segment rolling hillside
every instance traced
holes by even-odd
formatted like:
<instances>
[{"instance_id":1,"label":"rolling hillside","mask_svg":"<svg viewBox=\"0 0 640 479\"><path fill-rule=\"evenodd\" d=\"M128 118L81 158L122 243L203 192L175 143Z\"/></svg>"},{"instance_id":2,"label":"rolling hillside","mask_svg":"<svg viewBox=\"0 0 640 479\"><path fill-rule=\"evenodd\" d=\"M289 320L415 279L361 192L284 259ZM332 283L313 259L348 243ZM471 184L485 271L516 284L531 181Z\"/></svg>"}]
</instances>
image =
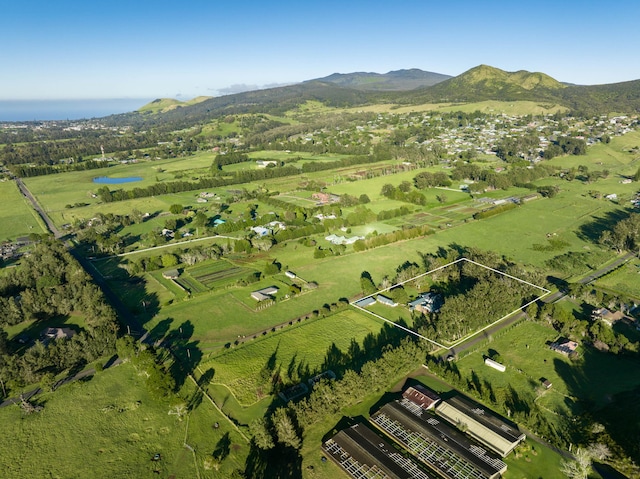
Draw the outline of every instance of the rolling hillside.
<instances>
[{"instance_id":1,"label":"rolling hillside","mask_svg":"<svg viewBox=\"0 0 640 479\"><path fill-rule=\"evenodd\" d=\"M262 113L281 115L308 101L317 101L329 107L355 107L384 103L388 104L419 105L430 103L467 103L491 100L504 101L527 101L550 103L589 115L615 112L632 114L640 111L640 80L604 85L588 86L566 85L543 73L526 71L508 72L486 65L480 65L456 77L417 70L401 70L384 74L368 73L334 74L324 78L282 87L247 92L211 98L202 97L190 102L178 102L174 100L157 100L133 113L109 117L109 121L117 124L122 121L170 130L188 127L229 114ZM411 87L425 82L436 82L430 86Z\"/></svg>"}]
</instances>

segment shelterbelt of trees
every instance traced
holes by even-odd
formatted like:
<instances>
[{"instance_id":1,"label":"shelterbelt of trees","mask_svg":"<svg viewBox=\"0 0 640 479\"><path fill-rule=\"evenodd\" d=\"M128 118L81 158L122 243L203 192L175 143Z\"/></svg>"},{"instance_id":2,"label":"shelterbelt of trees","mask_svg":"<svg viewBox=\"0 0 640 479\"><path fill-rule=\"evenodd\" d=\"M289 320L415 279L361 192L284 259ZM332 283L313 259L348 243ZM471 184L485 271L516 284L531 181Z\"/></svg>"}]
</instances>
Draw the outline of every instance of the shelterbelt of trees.
<instances>
[{"instance_id":1,"label":"shelterbelt of trees","mask_svg":"<svg viewBox=\"0 0 640 479\"><path fill-rule=\"evenodd\" d=\"M1 393L6 396L11 391L26 385L37 383L46 375L56 375L66 370L76 369L98 358L115 351L118 326L115 312L105 299L102 292L92 281L90 277L61 243L50 240L43 240L22 261L20 266L7 272L0 280L0 326L12 326L25 323L25 330L31 331L28 338L39 337L39 332L47 327L39 323L59 318L62 327L67 316L75 314L83 318L85 327L76 329L76 334L69 339L53 339L46 345L38 339L30 347L28 339L26 347L7 340L7 333L0 327L0 371Z\"/></svg>"}]
</instances>

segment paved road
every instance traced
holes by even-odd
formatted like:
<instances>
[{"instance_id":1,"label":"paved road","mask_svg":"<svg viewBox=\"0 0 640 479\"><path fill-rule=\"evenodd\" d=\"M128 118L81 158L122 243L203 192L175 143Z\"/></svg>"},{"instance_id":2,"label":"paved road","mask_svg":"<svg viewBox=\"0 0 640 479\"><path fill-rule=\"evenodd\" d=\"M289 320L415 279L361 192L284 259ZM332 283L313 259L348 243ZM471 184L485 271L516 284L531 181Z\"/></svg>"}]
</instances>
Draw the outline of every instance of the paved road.
<instances>
[{"instance_id":1,"label":"paved road","mask_svg":"<svg viewBox=\"0 0 640 479\"><path fill-rule=\"evenodd\" d=\"M32 204L34 208L38 213L45 223L48 229L53 233L55 238L58 239L63 236L61 232L57 229L55 225L51 220L46 213L39 204L36 199L31 193L21 179L16 177L15 179L18 187L22 193Z\"/></svg>"}]
</instances>

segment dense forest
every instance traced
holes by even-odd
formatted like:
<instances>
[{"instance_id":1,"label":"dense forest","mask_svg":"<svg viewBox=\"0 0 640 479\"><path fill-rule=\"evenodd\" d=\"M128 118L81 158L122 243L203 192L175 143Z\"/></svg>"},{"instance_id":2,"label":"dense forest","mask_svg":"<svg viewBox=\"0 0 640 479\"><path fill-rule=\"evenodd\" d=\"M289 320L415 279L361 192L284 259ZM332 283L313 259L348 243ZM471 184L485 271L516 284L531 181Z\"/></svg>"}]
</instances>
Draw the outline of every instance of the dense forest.
<instances>
[{"instance_id":1,"label":"dense forest","mask_svg":"<svg viewBox=\"0 0 640 479\"><path fill-rule=\"evenodd\" d=\"M74 370L104 355L115 352L115 347L118 324L114 310L106 301L102 291L92 282L91 278L65 248L62 243L46 240L35 246L28 255L24 257L19 267L9 270L0 279L0 325L4 327L25 323L29 324L22 343L8 343L5 329L0 329L0 378L3 396L24 385L36 383L44 377L51 377L65 370ZM41 334L48 326L67 327L66 320L70 316L80 319L83 327L71 326L75 334L70 338L48 340Z\"/></svg>"}]
</instances>

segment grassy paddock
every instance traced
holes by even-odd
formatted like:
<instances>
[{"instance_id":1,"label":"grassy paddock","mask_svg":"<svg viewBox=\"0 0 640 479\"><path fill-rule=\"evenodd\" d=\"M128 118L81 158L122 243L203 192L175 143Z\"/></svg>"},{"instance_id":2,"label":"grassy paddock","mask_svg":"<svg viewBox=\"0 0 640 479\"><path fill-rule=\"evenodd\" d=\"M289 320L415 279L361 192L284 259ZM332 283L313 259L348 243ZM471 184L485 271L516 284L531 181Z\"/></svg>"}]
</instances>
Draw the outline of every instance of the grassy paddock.
<instances>
[{"instance_id":1,"label":"grassy paddock","mask_svg":"<svg viewBox=\"0 0 640 479\"><path fill-rule=\"evenodd\" d=\"M0 409L0 419L3 425L3 433L0 437L0 466L5 478L41 477L76 478L151 477L154 470L160 471L162 477L228 477L234 469L243 466L248 450L248 445L206 399L192 412L189 420L178 420L175 415L168 415L170 405L164 400L157 400L149 396L144 385L144 378L138 375L132 365L124 364L104 371L85 383L73 383L40 397L46 408L40 413L24 416L16 405ZM228 454L217 471L205 469L204 462L222 441L230 443ZM187 398L194 394L193 386L186 385L180 393ZM155 453L162 454L159 462L150 461ZM195 449L195 454L184 447L185 442ZM45 460L37 451L47 451ZM214 430L212 426L217 421L220 427Z\"/></svg>"},{"instance_id":2,"label":"grassy paddock","mask_svg":"<svg viewBox=\"0 0 640 479\"><path fill-rule=\"evenodd\" d=\"M370 318L352 310L347 310L328 317L302 323L293 327L287 327L280 332L271 333L266 336L220 354L200 366L202 370L212 367L215 371L213 382L226 385L242 405L249 405L272 393L269 386L273 374L278 373L285 384L294 383L320 372L329 349L334 346L343 351L347 350L352 339L361 343L365 336L380 331L382 322L374 318Z\"/></svg>"},{"instance_id":3,"label":"grassy paddock","mask_svg":"<svg viewBox=\"0 0 640 479\"><path fill-rule=\"evenodd\" d=\"M36 233L40 234L47 231L42 221L35 211L19 191L14 181L0 181L0 241L6 240L11 241L21 236L25 236L31 233Z\"/></svg>"}]
</instances>

